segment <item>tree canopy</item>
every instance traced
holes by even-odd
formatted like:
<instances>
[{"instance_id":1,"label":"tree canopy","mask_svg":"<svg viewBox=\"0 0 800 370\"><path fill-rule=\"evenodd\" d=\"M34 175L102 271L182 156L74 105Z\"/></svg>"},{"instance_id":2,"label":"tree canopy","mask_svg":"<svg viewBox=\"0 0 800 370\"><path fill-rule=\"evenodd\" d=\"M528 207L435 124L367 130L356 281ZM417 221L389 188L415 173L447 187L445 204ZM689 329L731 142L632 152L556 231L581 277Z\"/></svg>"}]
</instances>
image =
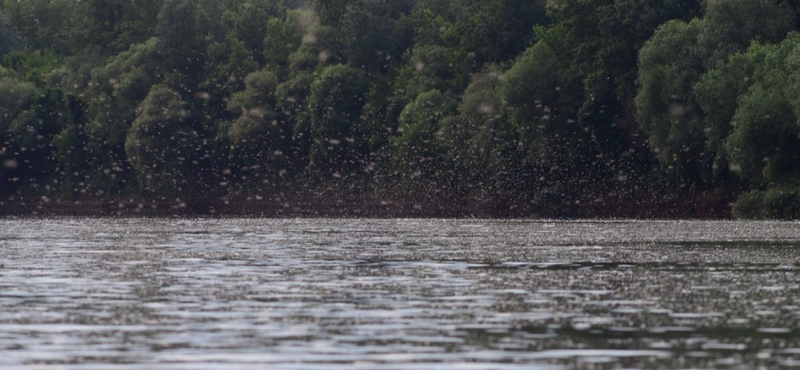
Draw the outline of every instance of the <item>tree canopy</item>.
<instances>
[{"instance_id":1,"label":"tree canopy","mask_svg":"<svg viewBox=\"0 0 800 370\"><path fill-rule=\"evenodd\" d=\"M800 218L800 5L794 0L560 0L556 1L412 0L147 0L135 1L1 0L0 9L0 201L30 197L137 197L202 203L201 198L275 198L344 192L391 204L455 204L472 209L488 209L492 215L609 216L639 215L641 207L673 207L660 215Z\"/></svg>"}]
</instances>

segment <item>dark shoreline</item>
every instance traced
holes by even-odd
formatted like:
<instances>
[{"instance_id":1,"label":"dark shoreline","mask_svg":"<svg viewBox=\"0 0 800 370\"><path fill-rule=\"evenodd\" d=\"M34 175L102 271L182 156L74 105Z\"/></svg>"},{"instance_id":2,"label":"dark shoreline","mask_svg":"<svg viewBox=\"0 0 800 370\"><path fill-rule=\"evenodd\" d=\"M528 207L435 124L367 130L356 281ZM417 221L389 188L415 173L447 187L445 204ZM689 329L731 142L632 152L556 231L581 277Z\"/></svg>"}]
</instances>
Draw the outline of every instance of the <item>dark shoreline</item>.
<instances>
[{"instance_id":1,"label":"dark shoreline","mask_svg":"<svg viewBox=\"0 0 800 370\"><path fill-rule=\"evenodd\" d=\"M618 197L599 203L583 205L579 204L535 205L516 206L507 201L492 199L479 199L457 200L448 199L402 200L387 200L369 196L334 197L321 195L310 195L272 199L242 196L190 201L157 199L142 197L116 197L66 199L30 196L0 201L0 217L54 217L63 216L86 217L210 217L215 218L234 217L297 218L332 217L353 218L361 217L378 218L505 218L612 219L733 219L729 200L706 194L694 198Z\"/></svg>"}]
</instances>

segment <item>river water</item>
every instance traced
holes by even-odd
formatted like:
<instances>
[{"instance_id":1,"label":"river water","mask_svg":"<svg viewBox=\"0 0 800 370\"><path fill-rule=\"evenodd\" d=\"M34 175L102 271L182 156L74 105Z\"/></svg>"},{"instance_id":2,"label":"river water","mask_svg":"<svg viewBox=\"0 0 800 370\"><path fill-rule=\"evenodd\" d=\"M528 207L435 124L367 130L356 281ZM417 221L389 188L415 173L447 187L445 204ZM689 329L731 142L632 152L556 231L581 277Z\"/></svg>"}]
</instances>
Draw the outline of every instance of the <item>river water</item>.
<instances>
[{"instance_id":1,"label":"river water","mask_svg":"<svg viewBox=\"0 0 800 370\"><path fill-rule=\"evenodd\" d=\"M467 220L269 219L160 220L146 219L0 219L0 369L624 369L768 369L800 367L800 224L787 222L719 222Z\"/></svg>"}]
</instances>

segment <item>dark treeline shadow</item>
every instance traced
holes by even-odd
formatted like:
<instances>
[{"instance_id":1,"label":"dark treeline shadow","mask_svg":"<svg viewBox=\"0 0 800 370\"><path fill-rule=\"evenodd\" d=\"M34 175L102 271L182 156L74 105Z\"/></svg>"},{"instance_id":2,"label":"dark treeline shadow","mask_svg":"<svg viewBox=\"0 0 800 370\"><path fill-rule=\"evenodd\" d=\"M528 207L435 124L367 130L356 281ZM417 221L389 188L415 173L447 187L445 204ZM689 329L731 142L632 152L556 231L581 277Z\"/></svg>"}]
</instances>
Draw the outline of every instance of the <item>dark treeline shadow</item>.
<instances>
[{"instance_id":1,"label":"dark treeline shadow","mask_svg":"<svg viewBox=\"0 0 800 370\"><path fill-rule=\"evenodd\" d=\"M222 0L83 0L1 0L0 7L0 203L1 213L132 214L353 215L387 216L797 218L800 214L800 116L799 2L792 0L561 0L557 1L351 0L314 1Z\"/></svg>"}]
</instances>

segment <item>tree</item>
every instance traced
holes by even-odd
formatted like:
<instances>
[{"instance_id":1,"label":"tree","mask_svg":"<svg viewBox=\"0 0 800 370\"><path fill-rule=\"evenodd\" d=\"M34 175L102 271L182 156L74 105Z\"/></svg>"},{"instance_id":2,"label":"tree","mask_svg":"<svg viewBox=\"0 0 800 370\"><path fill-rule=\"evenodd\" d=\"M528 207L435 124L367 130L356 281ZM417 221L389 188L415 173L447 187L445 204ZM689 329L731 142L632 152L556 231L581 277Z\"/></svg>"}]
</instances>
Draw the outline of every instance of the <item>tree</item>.
<instances>
[{"instance_id":1,"label":"tree","mask_svg":"<svg viewBox=\"0 0 800 370\"><path fill-rule=\"evenodd\" d=\"M197 24L198 14L196 0L166 0L158 15L158 21L156 29L158 50L165 74L164 81L173 88L188 96L193 95L202 75L205 58L206 46L203 41L203 37Z\"/></svg>"},{"instance_id":2,"label":"tree","mask_svg":"<svg viewBox=\"0 0 800 370\"><path fill-rule=\"evenodd\" d=\"M88 183L109 193L126 191L134 185L134 174L127 159L125 151L125 142L130 128L136 117L136 109L145 98L153 85L158 83L158 76L163 74L158 58L157 38L153 38L144 43L133 45L127 50L108 59L106 63L91 70L91 78L87 84L87 88L81 91L85 103L82 109L87 120L85 130L88 137L87 147L91 157Z\"/></svg>"},{"instance_id":3,"label":"tree","mask_svg":"<svg viewBox=\"0 0 800 370\"><path fill-rule=\"evenodd\" d=\"M645 0L564 0L547 2L547 14L553 23L547 27L537 27L536 36L551 48L558 58L564 61L563 76L577 76L574 82L582 85L568 95L582 99L575 116L581 127L589 131L599 164L631 180L626 182L646 181L654 162L637 119L633 103L637 90L638 52L659 26L671 20L689 21L700 14L701 0L669 0L656 2Z\"/></svg>"},{"instance_id":4,"label":"tree","mask_svg":"<svg viewBox=\"0 0 800 370\"><path fill-rule=\"evenodd\" d=\"M196 132L192 127L191 118L188 114L186 104L176 92L162 85L156 85L150 91L145 99L137 109L137 115L127 135L125 143L125 151L136 173L141 189L151 192L155 192L163 196L176 196L192 194L196 191L199 183L195 177L201 174L198 168L197 153L201 151L200 142Z\"/></svg>"},{"instance_id":5,"label":"tree","mask_svg":"<svg viewBox=\"0 0 800 370\"><path fill-rule=\"evenodd\" d=\"M442 128L442 137L448 148L448 155L451 161L459 165L457 172L458 182L472 185L473 190L479 192L482 198L524 196L528 181L522 159L522 154L518 146L520 138L518 128L511 124L506 112L506 106L501 94L505 76L493 65L474 75L470 84L462 96L458 109L458 118Z\"/></svg>"},{"instance_id":6,"label":"tree","mask_svg":"<svg viewBox=\"0 0 800 370\"><path fill-rule=\"evenodd\" d=\"M291 140L292 136L291 128L275 109L276 102L275 91L278 84L277 76L271 72L262 70L249 74L245 80L246 89L233 95L228 104L228 109L236 114L237 118L223 127L231 145L232 161L241 172L241 176L248 177L265 184L276 184L284 181L289 169L289 159L292 154Z\"/></svg>"},{"instance_id":7,"label":"tree","mask_svg":"<svg viewBox=\"0 0 800 370\"><path fill-rule=\"evenodd\" d=\"M797 197L800 151L800 128L795 84L800 78L800 65L797 60L800 37L797 33L790 33L786 39L779 44L765 45L754 43L747 51L734 54L704 76L694 90L703 111L708 150L716 153L715 172L725 173L729 170L738 175L751 191L741 195L734 206L734 213L741 217L796 217L800 204Z\"/></svg>"},{"instance_id":8,"label":"tree","mask_svg":"<svg viewBox=\"0 0 800 370\"><path fill-rule=\"evenodd\" d=\"M635 93L635 83L637 68L637 52L654 33L659 26L673 19L688 21L700 15L701 0L668 0L656 2L645 0L565 0L550 3L548 7L548 15L555 22L549 29L538 31L539 37L543 38L563 58L571 61L573 71L589 77L602 73L602 79L610 82L615 105L622 105L632 99ZM616 107L612 105L605 108L613 114L625 114L624 106Z\"/></svg>"},{"instance_id":9,"label":"tree","mask_svg":"<svg viewBox=\"0 0 800 370\"><path fill-rule=\"evenodd\" d=\"M2 63L20 76L42 88L48 84L46 80L49 74L64 66L64 59L59 55L51 51L36 50L32 52L26 51L16 52L6 55Z\"/></svg>"},{"instance_id":10,"label":"tree","mask_svg":"<svg viewBox=\"0 0 800 370\"><path fill-rule=\"evenodd\" d=\"M706 60L707 68L713 68L716 62L723 60L730 54L746 49L753 42L772 43L781 41L789 31L794 28L797 15L784 1L778 0L712 0L707 2L701 30L697 40L700 50L710 53ZM770 22L763 22L767 18Z\"/></svg>"},{"instance_id":11,"label":"tree","mask_svg":"<svg viewBox=\"0 0 800 370\"><path fill-rule=\"evenodd\" d=\"M750 84L750 86L740 86L737 90L741 92L736 101L736 107L731 120L730 135L724 140L725 152L729 157L732 164L742 179L756 189L794 183L800 173L800 136L800 127L798 119L800 111L795 94L798 88L793 84L800 79L800 63L798 63L798 47L800 47L800 34L792 32L781 44L769 45L753 44L746 52L732 56L720 69L724 73L730 71L738 71L743 78L742 84ZM716 106L726 107L725 101Z\"/></svg>"},{"instance_id":12,"label":"tree","mask_svg":"<svg viewBox=\"0 0 800 370\"><path fill-rule=\"evenodd\" d=\"M643 131L648 135L650 147L656 155L666 172L679 182L699 183L702 176L700 172L711 168L699 163L705 150L703 128L697 121L700 114L692 91L694 86L705 72L704 61L696 46L697 38L702 29L702 23L698 19L688 23L675 20L662 25L640 51L640 61L639 76L641 87L635 99L639 124Z\"/></svg>"},{"instance_id":13,"label":"tree","mask_svg":"<svg viewBox=\"0 0 800 370\"><path fill-rule=\"evenodd\" d=\"M794 179L800 169L800 126L789 102L782 89L774 87L757 84L738 100L738 107L733 118L737 125L725 142L727 152L734 167L743 179L757 188Z\"/></svg>"},{"instance_id":14,"label":"tree","mask_svg":"<svg viewBox=\"0 0 800 370\"><path fill-rule=\"evenodd\" d=\"M264 38L268 31L268 22L275 17L279 15L282 10L277 2L272 0L256 0L254 1L243 1L236 4L223 15L229 25L227 29L231 31L240 40L244 43L245 48L260 60L264 54Z\"/></svg>"},{"instance_id":15,"label":"tree","mask_svg":"<svg viewBox=\"0 0 800 370\"><path fill-rule=\"evenodd\" d=\"M339 31L332 27L317 24L311 27L308 33L303 38L301 45L295 52L289 55L290 71L291 74L306 71L314 70L318 65L329 66L341 63L343 59L344 46L341 42Z\"/></svg>"},{"instance_id":16,"label":"tree","mask_svg":"<svg viewBox=\"0 0 800 370\"><path fill-rule=\"evenodd\" d=\"M343 65L334 65L324 69L319 73L311 86L308 107L310 119L310 133L311 144L309 156L309 170L319 178L343 177L355 174L361 167L368 154L368 145L371 134L366 128L361 118L365 95L369 89L369 84L365 74L362 70Z\"/></svg>"},{"instance_id":17,"label":"tree","mask_svg":"<svg viewBox=\"0 0 800 370\"><path fill-rule=\"evenodd\" d=\"M411 11L413 2L408 0L401 0L388 2L379 0L365 0L349 6L341 21L344 41L348 63L357 68L363 68L369 73L386 73L391 65L401 61L404 53L413 46L413 32L407 19L407 15Z\"/></svg>"},{"instance_id":18,"label":"tree","mask_svg":"<svg viewBox=\"0 0 800 370\"><path fill-rule=\"evenodd\" d=\"M731 166L724 147L724 141L730 134L735 124L734 115L738 107L738 99L748 91L755 81L753 77L758 64L764 62L765 53L752 50L747 53L738 53L731 56L717 68L706 73L693 89L694 96L701 111L702 126L705 137L705 152L706 161L711 161L710 169L702 172L705 182L715 183L719 186L734 182L733 175L730 170Z\"/></svg>"},{"instance_id":19,"label":"tree","mask_svg":"<svg viewBox=\"0 0 800 370\"><path fill-rule=\"evenodd\" d=\"M77 43L95 45L104 55L111 55L126 50L132 45L143 42L153 36L159 11L164 0L140 0L136 1L116 0L84 0L78 3L79 10L78 15L81 27L75 28Z\"/></svg>"},{"instance_id":20,"label":"tree","mask_svg":"<svg viewBox=\"0 0 800 370\"><path fill-rule=\"evenodd\" d=\"M72 41L72 34L76 26L74 22L77 18L78 3L73 0L29 0L25 1L7 0L2 0L2 11L12 22L27 46L32 50L52 50L63 55L74 55L79 48Z\"/></svg>"},{"instance_id":21,"label":"tree","mask_svg":"<svg viewBox=\"0 0 800 370\"><path fill-rule=\"evenodd\" d=\"M455 99L437 90L431 90L418 96L413 102L408 104L399 117L400 127L400 135L392 138L394 167L403 180L408 184L423 184L434 185L448 171L446 162L442 160L445 152L440 133L442 122L455 114ZM432 189L439 189L437 185Z\"/></svg>"},{"instance_id":22,"label":"tree","mask_svg":"<svg viewBox=\"0 0 800 370\"><path fill-rule=\"evenodd\" d=\"M589 130L581 126L575 114L582 101L580 86L573 76L564 75L564 63L546 43L539 42L527 50L515 60L511 68L506 74L500 90L502 98L507 105L509 122L518 134L519 142L525 163L532 167L531 172L535 180L534 194L545 204L552 202L566 202L592 192L604 193L608 178L606 161L600 160Z\"/></svg>"},{"instance_id":23,"label":"tree","mask_svg":"<svg viewBox=\"0 0 800 370\"><path fill-rule=\"evenodd\" d=\"M313 0L313 9L319 14L321 25L337 27L342 17L345 13L349 5L356 2L355 0Z\"/></svg>"},{"instance_id":24,"label":"tree","mask_svg":"<svg viewBox=\"0 0 800 370\"><path fill-rule=\"evenodd\" d=\"M18 32L12 22L0 11L0 58L14 51L20 50L24 47L24 43Z\"/></svg>"},{"instance_id":25,"label":"tree","mask_svg":"<svg viewBox=\"0 0 800 370\"><path fill-rule=\"evenodd\" d=\"M3 100L3 119L0 123L0 164L3 168L0 172L0 178L4 178L9 190L17 188L29 191L57 183L50 182L59 178L58 165L54 157L53 137L71 123L65 97L62 91L57 89L31 90L30 86L20 85L4 79L0 84L0 88L10 95Z\"/></svg>"},{"instance_id":26,"label":"tree","mask_svg":"<svg viewBox=\"0 0 800 370\"><path fill-rule=\"evenodd\" d=\"M445 38L451 38L459 48L475 55L475 60L478 66L488 63L496 63L506 61L513 58L535 42L534 26L546 23L545 14L545 0L507 0L503 1L483 0L470 0L466 1L450 1L451 12L456 16L453 27L447 30Z\"/></svg>"},{"instance_id":27,"label":"tree","mask_svg":"<svg viewBox=\"0 0 800 370\"><path fill-rule=\"evenodd\" d=\"M728 86L711 86L723 82L720 73L712 71L734 53L742 51L755 41L774 42L782 40L794 24L795 15L783 1L769 0L748 1L736 0L732 1L708 1L704 18L689 22L671 21L661 26L642 48L639 55L639 76L641 87L635 99L640 128L649 136L650 146L669 175L675 180L688 188L705 187L717 179L726 178L723 168L724 158L719 156L721 136L726 134L725 119L732 113L729 96L713 96L717 94L726 94L724 88L734 88L741 83L725 77ZM717 110L711 100L727 100L728 107ZM770 22L757 22L752 19L775 19ZM711 74L702 81L709 70ZM712 114L706 117L704 110ZM696 93L700 94L701 104Z\"/></svg>"},{"instance_id":28,"label":"tree","mask_svg":"<svg viewBox=\"0 0 800 370\"><path fill-rule=\"evenodd\" d=\"M10 193L12 189L16 189L20 178L24 173L24 160L20 155L26 153L22 152L19 135L24 134L24 126L22 132L18 132L20 128L15 122L18 116L32 104L38 91L31 83L20 81L9 76L0 78L0 179L3 185L0 189L0 193Z\"/></svg>"},{"instance_id":29,"label":"tree","mask_svg":"<svg viewBox=\"0 0 800 370\"><path fill-rule=\"evenodd\" d=\"M573 168L584 151L576 150L581 144L577 141L582 140L575 115L577 102L570 100L575 93L570 90L570 80L561 77L559 72L562 68L562 64L550 47L543 43L537 43L520 56L506 74L502 88L502 97L509 107L511 120L520 134L521 144L529 162L561 172Z\"/></svg>"},{"instance_id":30,"label":"tree","mask_svg":"<svg viewBox=\"0 0 800 370\"><path fill-rule=\"evenodd\" d=\"M19 80L10 76L5 76L0 79L0 124L2 129L7 129L11 121L24 109L31 103L37 91L35 87L32 83Z\"/></svg>"},{"instance_id":31,"label":"tree","mask_svg":"<svg viewBox=\"0 0 800 370\"><path fill-rule=\"evenodd\" d=\"M304 37L310 30L317 20L312 12L305 10L289 10L284 19L276 17L271 18L267 23L266 33L263 39L263 44L264 56L266 64L271 68L276 71L284 73L288 72L289 56L300 47Z\"/></svg>"}]
</instances>

